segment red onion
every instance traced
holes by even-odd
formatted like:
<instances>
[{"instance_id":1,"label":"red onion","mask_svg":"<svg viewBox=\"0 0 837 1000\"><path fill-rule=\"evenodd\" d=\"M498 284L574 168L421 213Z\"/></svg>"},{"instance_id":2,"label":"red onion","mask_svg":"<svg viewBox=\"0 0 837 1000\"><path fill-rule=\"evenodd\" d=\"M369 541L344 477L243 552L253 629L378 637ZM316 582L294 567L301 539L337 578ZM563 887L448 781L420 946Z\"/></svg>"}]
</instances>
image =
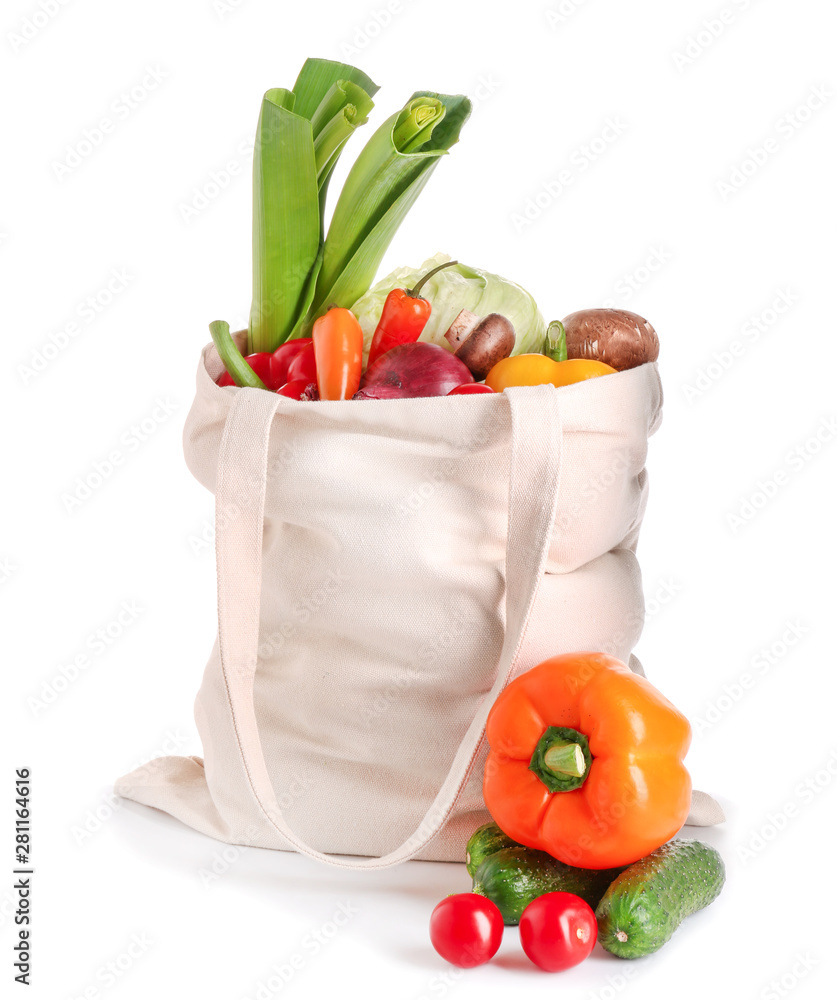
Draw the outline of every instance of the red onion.
<instances>
[{"instance_id":1,"label":"red onion","mask_svg":"<svg viewBox=\"0 0 837 1000\"><path fill-rule=\"evenodd\" d=\"M464 383L473 382L473 377L465 364L443 347L425 342L413 342L396 347L379 357L366 371L354 399L381 399L443 396Z\"/></svg>"}]
</instances>

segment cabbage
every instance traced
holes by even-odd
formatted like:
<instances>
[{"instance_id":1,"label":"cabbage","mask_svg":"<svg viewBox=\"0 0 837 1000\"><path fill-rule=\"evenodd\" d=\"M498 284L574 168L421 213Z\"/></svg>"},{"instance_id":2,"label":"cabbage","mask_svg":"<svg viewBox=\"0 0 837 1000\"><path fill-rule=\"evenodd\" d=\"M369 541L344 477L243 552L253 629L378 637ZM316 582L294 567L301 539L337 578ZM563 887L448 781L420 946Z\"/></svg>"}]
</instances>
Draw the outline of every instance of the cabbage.
<instances>
[{"instance_id":1,"label":"cabbage","mask_svg":"<svg viewBox=\"0 0 837 1000\"><path fill-rule=\"evenodd\" d=\"M450 348L444 336L457 314L464 308L480 316L495 312L506 316L514 326L516 334L515 354L541 352L546 330L546 322L531 295L518 285L500 276L461 263L436 273L422 288L421 295L432 303L432 313L420 339ZM367 353L386 298L393 288L411 289L421 277L436 266L453 259L439 252L417 268L398 268L378 282L351 306L364 331L364 348Z\"/></svg>"}]
</instances>

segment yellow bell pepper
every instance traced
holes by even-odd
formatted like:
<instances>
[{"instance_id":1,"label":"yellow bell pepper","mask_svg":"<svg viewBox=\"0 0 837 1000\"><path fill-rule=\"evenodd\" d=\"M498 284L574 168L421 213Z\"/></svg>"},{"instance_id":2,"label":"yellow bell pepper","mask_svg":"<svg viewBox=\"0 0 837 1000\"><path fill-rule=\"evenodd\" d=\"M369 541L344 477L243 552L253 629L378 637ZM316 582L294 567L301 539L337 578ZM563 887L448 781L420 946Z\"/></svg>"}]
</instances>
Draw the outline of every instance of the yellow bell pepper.
<instances>
[{"instance_id":1,"label":"yellow bell pepper","mask_svg":"<svg viewBox=\"0 0 837 1000\"><path fill-rule=\"evenodd\" d=\"M489 371L484 383L496 392L501 392L512 386L523 386L549 384L559 387L603 375L615 373L616 369L600 361L584 359L573 359L562 361L555 361L542 354L523 354L501 360Z\"/></svg>"}]
</instances>

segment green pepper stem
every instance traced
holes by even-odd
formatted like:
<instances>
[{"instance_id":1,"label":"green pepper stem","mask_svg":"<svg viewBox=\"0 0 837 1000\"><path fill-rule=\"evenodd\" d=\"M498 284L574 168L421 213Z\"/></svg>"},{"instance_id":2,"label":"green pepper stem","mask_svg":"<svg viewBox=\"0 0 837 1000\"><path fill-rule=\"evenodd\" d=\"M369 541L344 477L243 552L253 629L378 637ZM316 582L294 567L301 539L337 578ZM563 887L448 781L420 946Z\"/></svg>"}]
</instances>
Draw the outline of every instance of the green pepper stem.
<instances>
[{"instance_id":1,"label":"green pepper stem","mask_svg":"<svg viewBox=\"0 0 837 1000\"><path fill-rule=\"evenodd\" d=\"M556 774L567 775L578 778L583 776L586 771L586 764L582 750L578 743L555 743L545 752L543 760L544 764L548 770Z\"/></svg>"},{"instance_id":2,"label":"green pepper stem","mask_svg":"<svg viewBox=\"0 0 837 1000\"><path fill-rule=\"evenodd\" d=\"M529 763L529 768L551 792L563 792L575 790L583 784L588 777L593 758L590 752L588 741L585 735L571 728L550 726L544 731L535 748Z\"/></svg>"},{"instance_id":3,"label":"green pepper stem","mask_svg":"<svg viewBox=\"0 0 837 1000\"><path fill-rule=\"evenodd\" d=\"M544 344L543 353L555 361L563 361L567 360L567 352L566 335L564 327L561 321L556 320L551 322L548 326Z\"/></svg>"},{"instance_id":4,"label":"green pepper stem","mask_svg":"<svg viewBox=\"0 0 837 1000\"><path fill-rule=\"evenodd\" d=\"M415 286L411 289L406 291L406 295L410 298L418 298L420 290L429 279L441 270L458 264L458 261L450 261L437 266L422 276Z\"/></svg>"},{"instance_id":5,"label":"green pepper stem","mask_svg":"<svg viewBox=\"0 0 837 1000\"><path fill-rule=\"evenodd\" d=\"M210 325L210 331L214 345L228 373L232 378L236 386L243 387L247 386L264 389L268 388L253 370L248 362L241 354L230 333L229 326L225 321L213 321Z\"/></svg>"}]
</instances>

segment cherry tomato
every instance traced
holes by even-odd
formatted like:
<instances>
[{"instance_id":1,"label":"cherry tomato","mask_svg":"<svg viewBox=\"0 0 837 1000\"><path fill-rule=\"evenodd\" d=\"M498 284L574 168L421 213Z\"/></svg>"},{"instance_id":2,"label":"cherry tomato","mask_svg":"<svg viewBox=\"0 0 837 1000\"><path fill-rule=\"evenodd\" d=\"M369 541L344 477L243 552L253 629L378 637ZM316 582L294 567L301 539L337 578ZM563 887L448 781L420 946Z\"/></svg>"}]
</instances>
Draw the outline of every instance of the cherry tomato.
<instances>
[{"instance_id":1,"label":"cherry tomato","mask_svg":"<svg viewBox=\"0 0 837 1000\"><path fill-rule=\"evenodd\" d=\"M312 343L312 338L299 338L287 341L281 345L274 351L270 368L271 384L268 388L278 389L286 384L289 380L289 368L293 361L304 348Z\"/></svg>"},{"instance_id":2,"label":"cherry tomato","mask_svg":"<svg viewBox=\"0 0 837 1000\"><path fill-rule=\"evenodd\" d=\"M537 966L546 971L560 971L578 964L591 953L597 938L597 922L593 911L588 904L576 895L565 892L551 892L535 898L524 910L519 923L521 944L525 953Z\"/></svg>"},{"instance_id":3,"label":"cherry tomato","mask_svg":"<svg viewBox=\"0 0 837 1000\"><path fill-rule=\"evenodd\" d=\"M316 383L305 379L299 379L288 382L280 388L276 390L277 393L290 398L298 400L315 400L319 399Z\"/></svg>"},{"instance_id":4,"label":"cherry tomato","mask_svg":"<svg viewBox=\"0 0 837 1000\"><path fill-rule=\"evenodd\" d=\"M245 359L258 377L260 377L268 389L274 388L281 383L274 384L271 375L271 368L273 355L267 352L259 352L247 356ZM216 379L216 383L220 386L226 386L235 385L231 376L225 371Z\"/></svg>"},{"instance_id":5,"label":"cherry tomato","mask_svg":"<svg viewBox=\"0 0 837 1000\"><path fill-rule=\"evenodd\" d=\"M504 928L503 918L498 908L491 900L475 893L461 893L446 897L434 908L430 921L430 935L433 946L438 953L449 962L462 968L471 968L485 963L495 955L500 945Z\"/></svg>"},{"instance_id":6,"label":"cherry tomato","mask_svg":"<svg viewBox=\"0 0 837 1000\"><path fill-rule=\"evenodd\" d=\"M492 393L495 391L490 387L481 383L466 383L455 388L448 393L448 395Z\"/></svg>"},{"instance_id":7,"label":"cherry tomato","mask_svg":"<svg viewBox=\"0 0 837 1000\"><path fill-rule=\"evenodd\" d=\"M316 382L317 378L316 363L313 342L309 341L297 354L290 363L287 374L288 381L293 381L305 379L309 382Z\"/></svg>"}]
</instances>

